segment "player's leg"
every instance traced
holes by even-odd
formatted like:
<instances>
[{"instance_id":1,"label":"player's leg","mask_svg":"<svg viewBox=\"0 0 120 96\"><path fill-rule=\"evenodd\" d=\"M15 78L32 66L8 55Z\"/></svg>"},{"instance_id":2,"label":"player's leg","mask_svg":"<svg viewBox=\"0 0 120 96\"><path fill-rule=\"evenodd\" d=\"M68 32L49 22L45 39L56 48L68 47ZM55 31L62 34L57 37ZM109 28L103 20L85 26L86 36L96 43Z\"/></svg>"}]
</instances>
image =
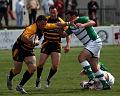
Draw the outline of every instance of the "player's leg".
<instances>
[{"instance_id":1,"label":"player's leg","mask_svg":"<svg viewBox=\"0 0 120 96\"><path fill-rule=\"evenodd\" d=\"M104 76L104 74L103 70L101 70L98 64L98 58L91 58L89 61L91 65L91 66L96 78L98 78L101 82L103 86L103 89L110 89L110 87L107 82Z\"/></svg>"},{"instance_id":2,"label":"player's leg","mask_svg":"<svg viewBox=\"0 0 120 96\"><path fill-rule=\"evenodd\" d=\"M12 90L12 80L15 76L21 72L22 66L22 62L14 61L14 66L13 67L8 74L7 79L7 86L9 90Z\"/></svg>"},{"instance_id":3,"label":"player's leg","mask_svg":"<svg viewBox=\"0 0 120 96\"><path fill-rule=\"evenodd\" d=\"M51 54L52 66L49 72L49 74L46 81L46 87L49 87L50 81L50 79L54 76L57 71L58 67L60 63L61 54L57 52L52 52Z\"/></svg>"},{"instance_id":4,"label":"player's leg","mask_svg":"<svg viewBox=\"0 0 120 96\"><path fill-rule=\"evenodd\" d=\"M81 53L79 54L78 59L82 66L85 72L89 79L90 80L92 80L94 77L94 75L92 71L90 63L87 61L88 60L86 59L91 57L91 53L86 49L83 49Z\"/></svg>"},{"instance_id":5,"label":"player's leg","mask_svg":"<svg viewBox=\"0 0 120 96\"><path fill-rule=\"evenodd\" d=\"M12 90L12 81L13 77L20 73L20 72L22 68L22 64L24 59L24 55L22 55L22 53L17 46L18 46L16 42L13 46L12 52L13 62L14 63L13 67L8 74L7 79L7 86L9 90ZM21 56L22 56L22 57L21 58Z\"/></svg>"},{"instance_id":6,"label":"player's leg","mask_svg":"<svg viewBox=\"0 0 120 96\"><path fill-rule=\"evenodd\" d=\"M40 56L39 60L39 64L37 66L37 75L36 84L36 88L40 88L41 87L40 82L42 71L43 71L43 67L48 57L48 55L43 53L41 53Z\"/></svg>"},{"instance_id":7,"label":"player's leg","mask_svg":"<svg viewBox=\"0 0 120 96\"><path fill-rule=\"evenodd\" d=\"M103 72L100 68L98 62L99 64L100 52L100 51L102 47L102 43L100 39L98 38L97 40L89 43L86 47L87 51L88 49L91 54L91 58L87 58L89 59L89 64L90 62L91 66L96 78L100 78L99 79L103 85L103 89L109 89L109 86L106 80L105 80Z\"/></svg>"},{"instance_id":8,"label":"player's leg","mask_svg":"<svg viewBox=\"0 0 120 96\"><path fill-rule=\"evenodd\" d=\"M23 88L23 87L25 84L31 77L35 71L36 69L36 57L34 56L29 56L27 57L26 57L24 61L25 61L26 65L27 63L28 70L26 70L26 71L23 75L23 77L19 84L18 86L17 84L16 90L23 94L27 93Z\"/></svg>"},{"instance_id":9,"label":"player's leg","mask_svg":"<svg viewBox=\"0 0 120 96\"><path fill-rule=\"evenodd\" d=\"M106 71L108 71L107 67L105 66L106 65L101 62L97 63L99 64L101 70Z\"/></svg>"},{"instance_id":10,"label":"player's leg","mask_svg":"<svg viewBox=\"0 0 120 96\"><path fill-rule=\"evenodd\" d=\"M100 69L104 71L108 71L107 67L105 66L106 65L101 62L97 63L99 64ZM80 73L81 76L86 75L85 69L84 71L83 69Z\"/></svg>"}]
</instances>

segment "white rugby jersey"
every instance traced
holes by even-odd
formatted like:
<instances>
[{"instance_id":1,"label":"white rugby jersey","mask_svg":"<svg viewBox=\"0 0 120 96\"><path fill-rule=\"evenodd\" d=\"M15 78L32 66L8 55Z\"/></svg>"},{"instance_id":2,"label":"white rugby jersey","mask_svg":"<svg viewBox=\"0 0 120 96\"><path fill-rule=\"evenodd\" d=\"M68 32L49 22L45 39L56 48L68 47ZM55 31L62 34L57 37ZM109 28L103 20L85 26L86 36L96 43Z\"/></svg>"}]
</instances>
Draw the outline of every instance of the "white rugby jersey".
<instances>
[{"instance_id":1,"label":"white rugby jersey","mask_svg":"<svg viewBox=\"0 0 120 96\"><path fill-rule=\"evenodd\" d=\"M99 39L99 37L96 32L92 26L83 28L79 28L74 25L69 25L68 30L67 28L66 33L70 34L69 35L73 33L74 33L79 40L84 44L82 45L87 45L89 42L93 40L93 41L97 39L98 37ZM86 16L81 16L83 17L79 17L76 21L76 23L82 23L83 24L89 22L89 18ZM100 40L99 42L101 42Z\"/></svg>"}]
</instances>

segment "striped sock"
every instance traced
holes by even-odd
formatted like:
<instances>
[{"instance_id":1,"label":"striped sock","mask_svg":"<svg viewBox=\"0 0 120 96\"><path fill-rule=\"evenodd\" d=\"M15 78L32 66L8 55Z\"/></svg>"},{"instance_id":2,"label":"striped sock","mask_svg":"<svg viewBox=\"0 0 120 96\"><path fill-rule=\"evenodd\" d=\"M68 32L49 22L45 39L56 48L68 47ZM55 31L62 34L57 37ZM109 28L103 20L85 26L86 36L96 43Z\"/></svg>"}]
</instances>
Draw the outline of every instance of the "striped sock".
<instances>
[{"instance_id":1,"label":"striped sock","mask_svg":"<svg viewBox=\"0 0 120 96\"><path fill-rule=\"evenodd\" d=\"M94 75L90 65L88 61L86 60L87 61L83 61L81 64L89 79L92 80L94 77Z\"/></svg>"}]
</instances>

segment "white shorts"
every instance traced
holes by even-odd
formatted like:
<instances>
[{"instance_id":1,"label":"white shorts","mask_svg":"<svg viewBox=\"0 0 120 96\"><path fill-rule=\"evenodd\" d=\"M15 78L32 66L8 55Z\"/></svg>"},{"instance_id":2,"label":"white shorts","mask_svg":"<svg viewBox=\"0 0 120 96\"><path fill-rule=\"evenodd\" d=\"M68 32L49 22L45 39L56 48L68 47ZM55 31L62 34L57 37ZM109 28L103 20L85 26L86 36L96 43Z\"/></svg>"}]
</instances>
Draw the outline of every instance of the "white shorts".
<instances>
[{"instance_id":1,"label":"white shorts","mask_svg":"<svg viewBox=\"0 0 120 96\"><path fill-rule=\"evenodd\" d=\"M98 57L99 59L100 55L100 51L102 47L102 42L100 38L98 38L98 39L94 41L90 41L86 46L85 48L91 52L92 52L94 57Z\"/></svg>"}]
</instances>

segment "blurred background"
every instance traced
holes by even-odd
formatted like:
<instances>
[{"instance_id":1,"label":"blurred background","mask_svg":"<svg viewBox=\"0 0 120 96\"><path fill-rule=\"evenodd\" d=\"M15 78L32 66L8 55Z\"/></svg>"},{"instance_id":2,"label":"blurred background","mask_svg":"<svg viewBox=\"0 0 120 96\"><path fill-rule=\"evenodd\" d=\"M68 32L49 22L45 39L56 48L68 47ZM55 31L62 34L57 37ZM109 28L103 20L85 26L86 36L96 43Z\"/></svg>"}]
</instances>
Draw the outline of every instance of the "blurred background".
<instances>
[{"instance_id":1,"label":"blurred background","mask_svg":"<svg viewBox=\"0 0 120 96\"><path fill-rule=\"evenodd\" d=\"M98 3L99 9L98 7L97 12L96 16L100 27L101 26L114 25L120 25L120 0L92 0L95 1ZM17 27L16 24L16 3L18 0L7 0L9 2L9 6L10 6L14 16L14 18L10 18L12 17L9 15L8 16L8 26L5 25L4 18L2 18L1 23L2 23L2 27ZM77 2L76 9L80 15L81 14L88 15L88 2L92 1L90 0L72 0ZM26 0L19 0L21 1L23 2L24 6L23 22L22 28L23 27L27 25L29 25L28 12L27 7L26 9L26 5L28 1ZM43 7L42 2L45 0L38 0L39 4L40 7L38 8L37 12L37 16L41 14L44 14L44 11L42 5ZM64 4L64 11L65 13L66 7L66 1L69 2L69 0L63 0ZM53 0L53 2L54 2L58 0ZM1 2L2 0L0 0ZM64 13L62 14L64 15ZM3 0L4 1L6 0Z\"/></svg>"}]
</instances>

